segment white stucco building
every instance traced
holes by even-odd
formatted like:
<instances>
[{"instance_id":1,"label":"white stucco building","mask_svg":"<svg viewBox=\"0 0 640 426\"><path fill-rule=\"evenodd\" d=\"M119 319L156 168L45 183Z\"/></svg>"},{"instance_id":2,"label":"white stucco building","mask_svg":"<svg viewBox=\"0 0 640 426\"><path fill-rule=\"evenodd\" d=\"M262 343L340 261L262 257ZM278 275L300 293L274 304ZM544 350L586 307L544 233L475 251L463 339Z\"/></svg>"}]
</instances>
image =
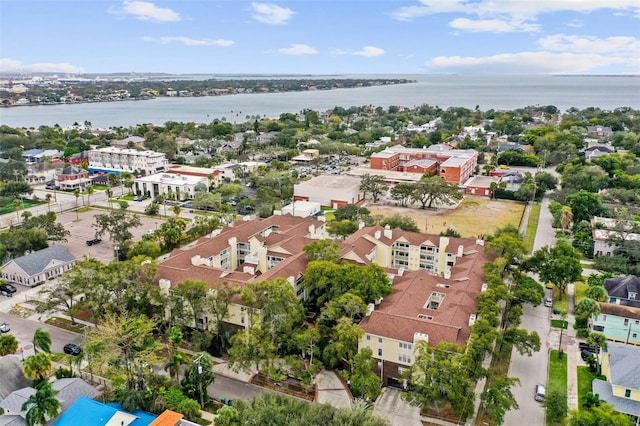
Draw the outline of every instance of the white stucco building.
<instances>
[{"instance_id":1,"label":"white stucco building","mask_svg":"<svg viewBox=\"0 0 640 426\"><path fill-rule=\"evenodd\" d=\"M169 163L164 153L147 150L143 151L132 149L126 149L111 147L107 147L89 151L89 171L92 173L114 173L119 176L123 172L132 173L138 173L146 175L152 175L167 170Z\"/></svg>"},{"instance_id":2,"label":"white stucco building","mask_svg":"<svg viewBox=\"0 0 640 426\"><path fill-rule=\"evenodd\" d=\"M208 177L163 173L136 178L134 182L134 193L152 197L159 195L173 194L170 198L179 200L190 199L194 197L196 186L201 183L208 187Z\"/></svg>"},{"instance_id":3,"label":"white stucco building","mask_svg":"<svg viewBox=\"0 0 640 426\"><path fill-rule=\"evenodd\" d=\"M320 205L335 208L345 207L348 204L356 204L365 200L365 194L359 189L361 178L343 175L321 175L307 181L304 181L294 186L294 201L307 201L319 203Z\"/></svg>"}]
</instances>

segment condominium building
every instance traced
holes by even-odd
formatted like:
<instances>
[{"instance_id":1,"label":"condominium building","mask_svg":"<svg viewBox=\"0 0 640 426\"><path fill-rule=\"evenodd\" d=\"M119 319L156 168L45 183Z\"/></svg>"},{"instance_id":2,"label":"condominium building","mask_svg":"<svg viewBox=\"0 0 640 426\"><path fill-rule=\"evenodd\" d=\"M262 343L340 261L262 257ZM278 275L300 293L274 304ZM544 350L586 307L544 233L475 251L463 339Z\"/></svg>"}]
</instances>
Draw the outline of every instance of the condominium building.
<instances>
[{"instance_id":1,"label":"condominium building","mask_svg":"<svg viewBox=\"0 0 640 426\"><path fill-rule=\"evenodd\" d=\"M143 151L132 149L126 149L111 147L106 147L89 151L89 171L92 173L114 173L118 176L124 172L143 175L150 175L166 171L168 167L169 163L164 153L147 150Z\"/></svg>"},{"instance_id":2,"label":"condominium building","mask_svg":"<svg viewBox=\"0 0 640 426\"><path fill-rule=\"evenodd\" d=\"M168 173L159 173L154 175L139 177L134 180L134 193L148 197L155 197L159 195L167 196L170 199L182 200L193 199L196 192L196 187L201 184L208 189L208 178L203 176L197 176Z\"/></svg>"}]
</instances>

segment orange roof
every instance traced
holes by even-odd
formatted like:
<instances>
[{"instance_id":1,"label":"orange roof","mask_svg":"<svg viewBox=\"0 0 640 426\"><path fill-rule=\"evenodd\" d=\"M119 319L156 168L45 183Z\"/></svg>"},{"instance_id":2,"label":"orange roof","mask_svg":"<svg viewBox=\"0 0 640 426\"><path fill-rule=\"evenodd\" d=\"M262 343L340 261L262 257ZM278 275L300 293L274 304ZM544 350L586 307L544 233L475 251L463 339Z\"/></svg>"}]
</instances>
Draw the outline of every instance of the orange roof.
<instances>
[{"instance_id":1,"label":"orange roof","mask_svg":"<svg viewBox=\"0 0 640 426\"><path fill-rule=\"evenodd\" d=\"M170 410L166 410L159 415L156 419L149 424L149 426L177 426L183 417L183 415L179 413Z\"/></svg>"}]
</instances>

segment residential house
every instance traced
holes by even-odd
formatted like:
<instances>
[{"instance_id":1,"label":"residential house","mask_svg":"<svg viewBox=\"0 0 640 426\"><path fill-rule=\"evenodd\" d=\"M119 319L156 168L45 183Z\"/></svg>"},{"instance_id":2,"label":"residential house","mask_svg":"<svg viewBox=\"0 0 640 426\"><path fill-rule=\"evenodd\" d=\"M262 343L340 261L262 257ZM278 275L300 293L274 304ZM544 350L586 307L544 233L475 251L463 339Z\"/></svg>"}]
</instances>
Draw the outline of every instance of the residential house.
<instances>
[{"instance_id":1,"label":"residential house","mask_svg":"<svg viewBox=\"0 0 640 426\"><path fill-rule=\"evenodd\" d=\"M56 176L56 186L63 190L73 190L77 189L84 191L86 187L92 184L88 171L80 167L74 166L68 166L60 171Z\"/></svg>"},{"instance_id":2,"label":"residential house","mask_svg":"<svg viewBox=\"0 0 640 426\"><path fill-rule=\"evenodd\" d=\"M636 425L640 425L640 347L618 343L610 342L602 355L602 373L607 380L594 379L592 383L592 391L599 395L600 400L608 402L619 412L629 415Z\"/></svg>"},{"instance_id":3,"label":"residential house","mask_svg":"<svg viewBox=\"0 0 640 426\"><path fill-rule=\"evenodd\" d=\"M640 242L640 222L620 220L611 218L598 217L594 217L591 222L593 228L592 235L594 242L594 247L593 252L594 256L609 256L626 245L632 243Z\"/></svg>"},{"instance_id":4,"label":"residential house","mask_svg":"<svg viewBox=\"0 0 640 426\"><path fill-rule=\"evenodd\" d=\"M2 266L2 276L6 281L31 287L48 280L62 275L67 271L71 270L77 259L69 252L67 248L61 245L56 245L10 260Z\"/></svg>"},{"instance_id":5,"label":"residential house","mask_svg":"<svg viewBox=\"0 0 640 426\"><path fill-rule=\"evenodd\" d=\"M17 357L8 355L0 357L0 370L2 373L2 380L0 380L0 401L8 397L13 392L19 389L27 387L31 384L31 381L25 377L20 359Z\"/></svg>"},{"instance_id":6,"label":"residential house","mask_svg":"<svg viewBox=\"0 0 640 426\"><path fill-rule=\"evenodd\" d=\"M606 279L604 285L609 297L608 303L599 303L601 311L600 314L590 319L589 329L603 333L609 340L633 344L640 345L640 279L632 275L615 278Z\"/></svg>"},{"instance_id":7,"label":"residential house","mask_svg":"<svg viewBox=\"0 0 640 426\"><path fill-rule=\"evenodd\" d=\"M145 140L143 137L137 136L130 136L121 140L112 140L109 145L112 147L125 149L130 148L144 148L144 144Z\"/></svg>"},{"instance_id":8,"label":"residential house","mask_svg":"<svg viewBox=\"0 0 640 426\"><path fill-rule=\"evenodd\" d=\"M591 135L592 135L598 138L610 138L613 134L612 128L611 127L603 126L588 126L587 128L587 132Z\"/></svg>"},{"instance_id":9,"label":"residential house","mask_svg":"<svg viewBox=\"0 0 640 426\"><path fill-rule=\"evenodd\" d=\"M606 155L610 154L615 152L615 149L607 145L592 145L587 148L583 150L585 157L585 161L589 162L593 159Z\"/></svg>"}]
</instances>

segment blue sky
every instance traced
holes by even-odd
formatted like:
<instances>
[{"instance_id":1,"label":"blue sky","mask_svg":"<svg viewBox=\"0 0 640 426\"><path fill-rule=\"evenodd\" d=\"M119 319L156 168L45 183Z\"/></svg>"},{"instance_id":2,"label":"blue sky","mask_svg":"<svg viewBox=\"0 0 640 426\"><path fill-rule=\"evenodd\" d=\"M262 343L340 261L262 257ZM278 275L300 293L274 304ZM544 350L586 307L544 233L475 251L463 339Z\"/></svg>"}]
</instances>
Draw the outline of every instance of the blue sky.
<instances>
[{"instance_id":1,"label":"blue sky","mask_svg":"<svg viewBox=\"0 0 640 426\"><path fill-rule=\"evenodd\" d=\"M163 1L99 0L0 0L0 72L109 73L113 72L218 73L335 74L421 74L425 73L496 74L502 73L541 74L557 73L594 74L640 73L640 0L305 0L287 1L197 0Z\"/></svg>"}]
</instances>

